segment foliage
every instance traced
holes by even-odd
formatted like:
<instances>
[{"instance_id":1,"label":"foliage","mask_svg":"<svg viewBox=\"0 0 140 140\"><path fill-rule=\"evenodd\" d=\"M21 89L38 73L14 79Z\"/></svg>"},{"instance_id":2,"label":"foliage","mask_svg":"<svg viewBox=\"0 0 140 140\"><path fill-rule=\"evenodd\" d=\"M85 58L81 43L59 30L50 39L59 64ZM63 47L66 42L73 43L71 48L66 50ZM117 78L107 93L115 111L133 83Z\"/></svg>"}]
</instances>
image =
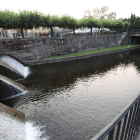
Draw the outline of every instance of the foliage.
<instances>
[{"instance_id":1,"label":"foliage","mask_svg":"<svg viewBox=\"0 0 140 140\"><path fill-rule=\"evenodd\" d=\"M17 26L17 17L18 15L12 11L8 10L2 10L4 11L0 11L0 27L7 28L16 28Z\"/></svg>"},{"instance_id":2,"label":"foliage","mask_svg":"<svg viewBox=\"0 0 140 140\"><path fill-rule=\"evenodd\" d=\"M72 29L73 29L73 33L75 34L75 28L78 27L77 20L76 19L72 17L67 15L64 15L60 17L60 22L59 27L67 28Z\"/></svg>"},{"instance_id":3,"label":"foliage","mask_svg":"<svg viewBox=\"0 0 140 140\"><path fill-rule=\"evenodd\" d=\"M51 29L51 36L53 37L54 36L53 33L53 27L55 27L59 25L60 23L59 17L56 15L51 15L53 16L48 15L48 27L52 28ZM46 23L46 25L47 25L47 24Z\"/></svg>"},{"instance_id":4,"label":"foliage","mask_svg":"<svg viewBox=\"0 0 140 140\"><path fill-rule=\"evenodd\" d=\"M116 13L114 12L108 13L109 9L109 7L108 6L104 6L99 9L100 8L94 8L91 12L88 8L84 13L84 18L91 18L92 17L96 19L102 19L100 18L111 19L116 19Z\"/></svg>"},{"instance_id":5,"label":"foliage","mask_svg":"<svg viewBox=\"0 0 140 140\"><path fill-rule=\"evenodd\" d=\"M134 29L140 28L140 17L136 17L136 16L132 14L130 18L131 19L121 19L117 20L115 19L116 13L110 12L112 13L107 14L107 13L109 9L107 6L104 6L100 9L97 8L92 11L88 10L87 11L88 15L84 18L82 18L78 20L68 15L64 15L60 17L59 17L56 15L51 15L49 14L47 15L40 12L34 11L27 11L25 10L21 11L21 10L17 13L14 12L9 10L1 10L0 13L0 27L10 29L15 28L13 29L17 29L20 28L21 30L22 35L24 38L23 29L31 29L34 27L40 27L38 26L46 27L50 27L51 29L51 36L53 36L53 27L61 27L66 28L73 29L73 33L75 33L75 28L87 27L91 29L91 34L92 32L92 28L107 28L111 30L119 30L117 31L123 30L127 30L130 28L136 28Z\"/></svg>"}]
</instances>

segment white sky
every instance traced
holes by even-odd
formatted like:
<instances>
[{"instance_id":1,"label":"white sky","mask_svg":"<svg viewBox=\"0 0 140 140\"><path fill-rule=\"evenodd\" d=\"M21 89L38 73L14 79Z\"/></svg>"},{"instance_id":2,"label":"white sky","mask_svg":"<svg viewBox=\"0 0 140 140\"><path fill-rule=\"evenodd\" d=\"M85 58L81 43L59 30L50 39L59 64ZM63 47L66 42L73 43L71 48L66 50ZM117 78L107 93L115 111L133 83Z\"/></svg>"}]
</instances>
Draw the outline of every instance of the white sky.
<instances>
[{"instance_id":1,"label":"white sky","mask_svg":"<svg viewBox=\"0 0 140 140\"><path fill-rule=\"evenodd\" d=\"M51 15L56 14L60 16L66 14L70 15L78 19L82 18L85 10L88 9L92 10L94 8L100 8L105 5L105 6L109 6L110 12L116 12L117 16L117 18L129 18L131 14L132 13L137 15L135 16L140 16L140 12L139 7L140 7L139 3L140 1L138 0L83 0L85 1L79 0L38 0L39 1L33 0L1 0L0 5L0 10L5 9L9 9L17 12L19 8L19 10L36 10L46 14L50 13Z\"/></svg>"}]
</instances>

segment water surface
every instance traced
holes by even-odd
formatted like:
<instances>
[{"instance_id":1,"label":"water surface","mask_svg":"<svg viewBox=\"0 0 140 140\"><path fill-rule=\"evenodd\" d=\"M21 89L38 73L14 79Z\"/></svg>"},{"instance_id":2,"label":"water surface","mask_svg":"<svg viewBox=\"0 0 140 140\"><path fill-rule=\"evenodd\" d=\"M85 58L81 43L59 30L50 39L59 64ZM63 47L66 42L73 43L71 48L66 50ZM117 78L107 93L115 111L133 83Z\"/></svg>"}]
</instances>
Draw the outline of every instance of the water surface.
<instances>
[{"instance_id":1,"label":"water surface","mask_svg":"<svg viewBox=\"0 0 140 140\"><path fill-rule=\"evenodd\" d=\"M26 121L28 125L34 127L37 135L33 135L30 139L51 140L89 140L97 133L116 117L139 92L140 90L140 52L133 52L128 54L126 53L122 53L114 55L105 56L101 56L96 58L91 58L80 60L65 62L50 64L43 65L30 67L31 72L29 76L19 82L27 87L27 92L24 94L4 100L2 102L12 107L25 113L26 115ZM28 134L27 140L31 134ZM36 129L38 132L37 134Z\"/></svg>"}]
</instances>

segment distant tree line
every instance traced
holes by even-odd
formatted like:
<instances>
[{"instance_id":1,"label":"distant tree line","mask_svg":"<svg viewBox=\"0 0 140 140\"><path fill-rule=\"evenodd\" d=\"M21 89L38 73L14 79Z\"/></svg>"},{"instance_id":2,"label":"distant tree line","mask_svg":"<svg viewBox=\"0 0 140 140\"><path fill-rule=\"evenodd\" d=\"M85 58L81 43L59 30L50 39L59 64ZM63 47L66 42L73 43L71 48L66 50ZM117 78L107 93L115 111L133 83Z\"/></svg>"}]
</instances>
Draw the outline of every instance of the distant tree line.
<instances>
[{"instance_id":1,"label":"distant tree line","mask_svg":"<svg viewBox=\"0 0 140 140\"><path fill-rule=\"evenodd\" d=\"M51 30L51 36L53 36L53 27L57 27L64 28L73 29L73 33L75 34L75 30L76 28L87 27L91 29L91 34L92 32L92 28L94 27L99 29L106 28L110 29L111 31L122 30L120 31L125 31L129 29L129 28L133 28L135 24L135 28L140 28L140 19L138 16L137 18L133 15L132 14L130 19L115 19L100 17L102 18L96 18L91 16L87 17L86 16L78 20L68 15L64 15L60 17L56 15L51 15L49 14L47 15L37 11L25 11L27 10L20 11L17 13L14 12L9 10L1 10L0 13L0 28L15 29L21 29L21 33L23 38L24 38L23 29L33 29L33 27L40 27L38 26L45 27L49 27ZM112 15L114 16L113 12Z\"/></svg>"}]
</instances>

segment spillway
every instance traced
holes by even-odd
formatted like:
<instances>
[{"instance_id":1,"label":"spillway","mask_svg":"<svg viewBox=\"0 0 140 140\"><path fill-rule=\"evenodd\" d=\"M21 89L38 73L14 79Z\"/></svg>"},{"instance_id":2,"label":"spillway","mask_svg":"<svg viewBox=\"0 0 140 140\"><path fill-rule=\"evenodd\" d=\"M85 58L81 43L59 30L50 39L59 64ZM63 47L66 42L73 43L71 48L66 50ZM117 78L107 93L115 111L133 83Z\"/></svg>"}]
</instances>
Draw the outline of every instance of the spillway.
<instances>
[{"instance_id":1,"label":"spillway","mask_svg":"<svg viewBox=\"0 0 140 140\"><path fill-rule=\"evenodd\" d=\"M23 77L25 78L30 74L30 70L28 66L25 66L18 61L11 57L6 55L1 55L0 58L0 65L1 65L17 73Z\"/></svg>"}]
</instances>

